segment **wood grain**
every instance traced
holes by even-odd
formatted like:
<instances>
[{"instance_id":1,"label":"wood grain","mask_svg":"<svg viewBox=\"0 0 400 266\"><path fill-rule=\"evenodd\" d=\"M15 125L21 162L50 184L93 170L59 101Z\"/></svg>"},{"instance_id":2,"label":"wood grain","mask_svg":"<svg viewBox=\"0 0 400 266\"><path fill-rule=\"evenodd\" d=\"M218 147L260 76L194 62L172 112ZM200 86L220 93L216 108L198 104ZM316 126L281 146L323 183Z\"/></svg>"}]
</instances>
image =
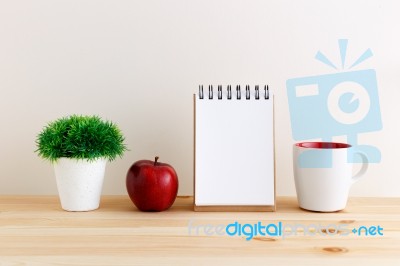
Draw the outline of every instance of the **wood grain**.
<instances>
[{"instance_id":1,"label":"wood grain","mask_svg":"<svg viewBox=\"0 0 400 266\"><path fill-rule=\"evenodd\" d=\"M104 196L99 210L88 212L66 212L61 209L58 198L53 196L0 196L0 265L158 265L162 264L177 265L241 265L245 264L268 265L362 265L400 265L400 198L351 198L345 211L331 213L308 212L300 209L295 198L287 197L277 197L277 212L193 212L193 197L179 197L171 209L164 212L139 212L132 204L127 196ZM264 224L280 222L285 225L299 224L344 225L349 229L365 226L382 226L384 235L370 236L351 234L344 236L330 228L305 236L303 228L297 228L296 235L288 236L284 239L277 236L255 236L252 240L246 241L245 236L207 235L203 230L205 225L227 225L236 221L241 224L262 222ZM188 224L203 227L189 231Z\"/></svg>"}]
</instances>

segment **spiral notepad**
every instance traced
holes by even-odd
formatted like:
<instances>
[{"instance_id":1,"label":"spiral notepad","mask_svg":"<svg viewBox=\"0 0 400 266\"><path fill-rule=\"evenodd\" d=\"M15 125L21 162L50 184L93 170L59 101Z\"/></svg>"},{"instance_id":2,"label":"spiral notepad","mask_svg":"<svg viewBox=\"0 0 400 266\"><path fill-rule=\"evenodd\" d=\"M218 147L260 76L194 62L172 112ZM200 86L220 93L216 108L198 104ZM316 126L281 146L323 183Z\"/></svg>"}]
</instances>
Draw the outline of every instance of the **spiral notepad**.
<instances>
[{"instance_id":1,"label":"spiral notepad","mask_svg":"<svg viewBox=\"0 0 400 266\"><path fill-rule=\"evenodd\" d=\"M243 89L239 86L219 86L215 88L211 85L206 88L199 86L199 93L194 95L194 179L195 211L271 211L275 210L275 174L273 97L267 86L250 88L247 84Z\"/></svg>"}]
</instances>

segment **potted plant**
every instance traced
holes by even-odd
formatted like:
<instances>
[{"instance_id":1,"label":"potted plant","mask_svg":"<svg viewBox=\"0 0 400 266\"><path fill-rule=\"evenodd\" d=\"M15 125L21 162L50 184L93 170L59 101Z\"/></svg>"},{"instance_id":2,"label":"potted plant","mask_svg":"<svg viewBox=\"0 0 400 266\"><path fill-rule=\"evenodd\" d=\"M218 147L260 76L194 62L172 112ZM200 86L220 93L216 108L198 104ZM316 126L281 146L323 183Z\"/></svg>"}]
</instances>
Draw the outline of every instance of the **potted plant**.
<instances>
[{"instance_id":1,"label":"potted plant","mask_svg":"<svg viewBox=\"0 0 400 266\"><path fill-rule=\"evenodd\" d=\"M126 149L124 142L124 138L118 127L113 123L109 121L103 121L99 116L93 116L71 115L49 123L39 134L36 139L38 156L48 160L54 164L57 186L61 203L63 209L69 211L88 211L97 209L99 205L104 176L106 161L113 161L117 156L121 157Z\"/></svg>"}]
</instances>

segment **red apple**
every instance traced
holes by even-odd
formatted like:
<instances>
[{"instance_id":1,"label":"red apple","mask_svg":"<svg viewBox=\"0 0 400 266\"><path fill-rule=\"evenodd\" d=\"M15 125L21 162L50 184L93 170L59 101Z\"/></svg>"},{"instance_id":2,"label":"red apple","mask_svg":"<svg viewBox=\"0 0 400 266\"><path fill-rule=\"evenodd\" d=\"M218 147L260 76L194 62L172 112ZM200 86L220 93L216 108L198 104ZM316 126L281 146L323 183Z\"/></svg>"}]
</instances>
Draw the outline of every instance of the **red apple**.
<instances>
[{"instance_id":1,"label":"red apple","mask_svg":"<svg viewBox=\"0 0 400 266\"><path fill-rule=\"evenodd\" d=\"M178 177L173 167L169 164L157 162L159 157L155 157L155 161L147 160L141 160L134 163L128 171L126 179L126 186L130 198L137 208L142 211L162 211L171 207L176 198L178 190Z\"/></svg>"}]
</instances>

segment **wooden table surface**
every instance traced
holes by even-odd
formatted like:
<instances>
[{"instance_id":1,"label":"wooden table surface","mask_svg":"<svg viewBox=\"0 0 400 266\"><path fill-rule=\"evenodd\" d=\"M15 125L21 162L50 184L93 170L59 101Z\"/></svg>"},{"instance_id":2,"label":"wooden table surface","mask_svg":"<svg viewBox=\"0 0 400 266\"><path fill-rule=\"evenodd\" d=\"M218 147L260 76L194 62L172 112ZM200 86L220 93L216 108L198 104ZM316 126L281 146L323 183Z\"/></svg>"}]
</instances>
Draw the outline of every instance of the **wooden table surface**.
<instances>
[{"instance_id":1,"label":"wooden table surface","mask_svg":"<svg viewBox=\"0 0 400 266\"><path fill-rule=\"evenodd\" d=\"M309 212L299 209L295 198L281 197L277 199L277 213L256 212L192 212L193 197L179 197L171 209L164 212L139 212L132 204L127 196L103 196L99 210L88 212L66 212L61 209L58 198L54 196L0 196L0 265L125 265L254 265L400 265L400 198L350 198L346 210L334 213L321 213ZM268 227L271 234L279 232L279 221L282 229L280 236L258 235L247 241L245 236L230 236L223 229L237 221L237 225L255 224L259 222L263 225L273 224L277 226L278 231L273 230L273 226ZM360 235L349 230L361 228ZM245 226L244 232L249 235L251 228ZM234 234L235 227L231 226L229 232ZM364 227L370 230L367 237Z\"/></svg>"}]
</instances>

